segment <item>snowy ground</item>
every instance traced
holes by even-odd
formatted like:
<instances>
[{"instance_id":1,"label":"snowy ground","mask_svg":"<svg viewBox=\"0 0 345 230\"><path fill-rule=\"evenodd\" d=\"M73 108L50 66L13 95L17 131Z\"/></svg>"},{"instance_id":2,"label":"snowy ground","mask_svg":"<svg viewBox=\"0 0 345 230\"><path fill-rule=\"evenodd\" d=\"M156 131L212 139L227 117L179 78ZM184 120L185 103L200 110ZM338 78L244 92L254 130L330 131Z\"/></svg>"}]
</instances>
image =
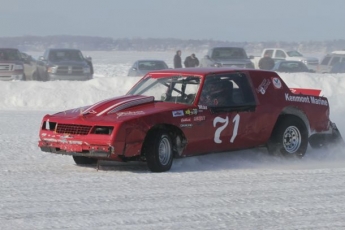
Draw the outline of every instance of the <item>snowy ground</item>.
<instances>
[{"instance_id":1,"label":"snowy ground","mask_svg":"<svg viewBox=\"0 0 345 230\"><path fill-rule=\"evenodd\" d=\"M263 149L209 155L175 160L170 172L158 174L150 173L144 163L114 163L102 162L99 170L89 167L77 167L71 157L43 153L37 148L38 130L43 115L65 109L91 104L100 100L125 93L139 78L126 77L129 68L136 59L147 58L164 59L171 68L173 53L155 52L89 52L95 64L96 79L84 82L0 82L0 149L0 229L208 229L345 229L345 208L343 204L345 197L345 149L335 149L324 151L309 150L302 160L289 161L267 156ZM329 99L331 107L331 118L338 126L341 132L345 134L345 123L342 117L345 113L345 75L309 74L280 74L290 87L319 88Z\"/></svg>"}]
</instances>

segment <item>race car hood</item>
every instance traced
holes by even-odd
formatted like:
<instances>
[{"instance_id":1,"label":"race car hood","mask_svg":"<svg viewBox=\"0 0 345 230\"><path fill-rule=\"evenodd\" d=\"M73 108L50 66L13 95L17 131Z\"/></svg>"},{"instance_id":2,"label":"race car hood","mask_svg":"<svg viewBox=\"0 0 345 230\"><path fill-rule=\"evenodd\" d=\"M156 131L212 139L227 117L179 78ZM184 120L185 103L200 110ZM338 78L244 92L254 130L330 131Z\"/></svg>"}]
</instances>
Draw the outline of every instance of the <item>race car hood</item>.
<instances>
[{"instance_id":1,"label":"race car hood","mask_svg":"<svg viewBox=\"0 0 345 230\"><path fill-rule=\"evenodd\" d=\"M105 125L119 123L138 118L151 116L155 114L163 116L169 115L175 117L183 116L184 113L189 111L194 113L195 108L190 105L178 103L159 101L154 101L154 97L138 95L126 95L102 101L90 106L81 107L61 112L51 115L47 114L43 119L44 121L71 124L80 124L89 125L97 123L99 125Z\"/></svg>"},{"instance_id":2,"label":"race car hood","mask_svg":"<svg viewBox=\"0 0 345 230\"><path fill-rule=\"evenodd\" d=\"M54 114L54 116L73 117L80 116L95 117L99 117L117 113L122 110L140 105L148 103L153 103L154 97L145 96L139 95L127 95L113 98L101 101L90 106L81 107L61 112Z\"/></svg>"}]
</instances>

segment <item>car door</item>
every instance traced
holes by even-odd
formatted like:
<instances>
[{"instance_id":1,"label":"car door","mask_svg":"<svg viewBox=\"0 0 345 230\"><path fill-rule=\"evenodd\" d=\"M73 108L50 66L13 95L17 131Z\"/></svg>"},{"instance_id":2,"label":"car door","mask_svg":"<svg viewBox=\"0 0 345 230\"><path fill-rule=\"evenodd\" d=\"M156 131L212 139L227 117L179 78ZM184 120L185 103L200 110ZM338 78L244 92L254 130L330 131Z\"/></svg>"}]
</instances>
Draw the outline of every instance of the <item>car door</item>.
<instances>
[{"instance_id":1,"label":"car door","mask_svg":"<svg viewBox=\"0 0 345 230\"><path fill-rule=\"evenodd\" d=\"M253 92L245 73L235 73L215 76L211 76L206 78L198 104L198 114L193 117L194 126L198 129L196 133L199 137L199 141L198 145L202 152L213 152L226 151L256 146L258 142L256 136L260 129L255 120L255 113L256 103ZM203 98L211 95L216 89L207 89L207 78L210 80L219 79L221 83L221 85L228 81L232 82L233 87L232 92L227 100L230 104L224 104L216 103L214 98L205 99ZM226 92L220 92L221 95L226 96Z\"/></svg>"}]
</instances>

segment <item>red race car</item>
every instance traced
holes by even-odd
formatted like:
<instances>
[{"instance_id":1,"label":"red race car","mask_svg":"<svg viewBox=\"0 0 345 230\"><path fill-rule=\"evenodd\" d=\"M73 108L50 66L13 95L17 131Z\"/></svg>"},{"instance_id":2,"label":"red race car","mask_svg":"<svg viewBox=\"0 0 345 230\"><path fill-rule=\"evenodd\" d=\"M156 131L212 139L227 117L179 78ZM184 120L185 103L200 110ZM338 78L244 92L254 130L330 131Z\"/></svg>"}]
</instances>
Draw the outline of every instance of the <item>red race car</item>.
<instances>
[{"instance_id":1,"label":"red race car","mask_svg":"<svg viewBox=\"0 0 345 230\"><path fill-rule=\"evenodd\" d=\"M329 118L330 111L328 100L324 97L319 96L320 90L300 89L289 89L276 72L269 71L222 68L189 68L187 69L173 69L150 72L139 81L126 95L105 100L89 106L82 107L44 116L40 130L38 144L42 151L73 156L75 164L95 164L99 160L124 161L146 161L149 169L154 172L168 171L172 166L172 158L266 146L269 153L286 157L303 157L309 144L316 148L332 143L343 142L339 131Z\"/></svg>"}]
</instances>

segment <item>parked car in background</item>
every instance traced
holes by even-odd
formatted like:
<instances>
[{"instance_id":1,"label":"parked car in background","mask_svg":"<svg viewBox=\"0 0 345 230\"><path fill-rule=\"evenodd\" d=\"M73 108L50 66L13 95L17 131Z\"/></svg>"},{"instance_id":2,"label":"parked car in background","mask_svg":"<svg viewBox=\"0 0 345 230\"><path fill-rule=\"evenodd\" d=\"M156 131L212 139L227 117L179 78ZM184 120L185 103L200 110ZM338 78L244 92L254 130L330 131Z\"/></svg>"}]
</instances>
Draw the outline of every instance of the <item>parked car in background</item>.
<instances>
[{"instance_id":1,"label":"parked car in background","mask_svg":"<svg viewBox=\"0 0 345 230\"><path fill-rule=\"evenodd\" d=\"M208 53L200 60L200 64L199 67L225 67L240 68L253 69L254 67L253 63L251 61L248 57L245 50L243 48L239 47L216 47L209 49Z\"/></svg>"},{"instance_id":2,"label":"parked car in background","mask_svg":"<svg viewBox=\"0 0 345 230\"><path fill-rule=\"evenodd\" d=\"M143 76L150 71L157 70L167 69L169 68L167 64L162 60L139 60L135 62L129 70L128 75L129 76Z\"/></svg>"},{"instance_id":3,"label":"parked car in background","mask_svg":"<svg viewBox=\"0 0 345 230\"><path fill-rule=\"evenodd\" d=\"M144 161L152 172L169 171L174 158L259 147L267 147L269 154L290 158L302 158L306 152L309 144L314 148L344 143L339 131L329 117L330 107L327 98L319 96L321 90L303 89L289 89L276 72L250 69L216 68L181 68L175 69L152 71L139 80L125 96L118 96L90 105L44 116L40 125L38 146L45 152L72 156L77 165L96 164L98 160L121 161Z\"/></svg>"},{"instance_id":4,"label":"parked car in background","mask_svg":"<svg viewBox=\"0 0 345 230\"><path fill-rule=\"evenodd\" d=\"M32 56L22 52L21 55L23 62L24 67L24 71L25 79L28 80L39 80L38 73L37 63L35 59Z\"/></svg>"},{"instance_id":5,"label":"parked car in background","mask_svg":"<svg viewBox=\"0 0 345 230\"><path fill-rule=\"evenodd\" d=\"M315 71L311 69L308 68L303 62L299 61L295 61L279 60L280 61L275 61L275 64L272 70L272 71L281 72L293 73L296 72L310 72L315 73Z\"/></svg>"},{"instance_id":6,"label":"parked car in background","mask_svg":"<svg viewBox=\"0 0 345 230\"><path fill-rule=\"evenodd\" d=\"M255 68L259 69L258 62L259 64L260 59L266 56L268 56L275 60L283 60L300 61L304 63L308 68L313 70L316 71L318 66L319 62L318 58L312 57L304 57L301 53L296 50L287 51L283 49L277 48L267 48L263 50L261 55L259 56L250 56L251 59L255 66Z\"/></svg>"},{"instance_id":7,"label":"parked car in background","mask_svg":"<svg viewBox=\"0 0 345 230\"><path fill-rule=\"evenodd\" d=\"M343 62L339 62L333 65L332 69L331 69L330 73L345 73L345 59Z\"/></svg>"},{"instance_id":8,"label":"parked car in background","mask_svg":"<svg viewBox=\"0 0 345 230\"><path fill-rule=\"evenodd\" d=\"M341 62L345 62L345 51L333 51L332 53L325 55L325 56L320 63L317 72L322 73L329 73L334 65L337 63Z\"/></svg>"},{"instance_id":9,"label":"parked car in background","mask_svg":"<svg viewBox=\"0 0 345 230\"><path fill-rule=\"evenodd\" d=\"M44 81L57 80L88 80L93 78L93 70L92 65L91 58L85 58L82 54L80 50L76 49L59 49L56 48L52 49L47 49L37 62L39 79Z\"/></svg>"},{"instance_id":10,"label":"parked car in background","mask_svg":"<svg viewBox=\"0 0 345 230\"><path fill-rule=\"evenodd\" d=\"M0 80L10 81L15 80L25 80L24 67L24 62L22 58L21 54L19 50L15 48L0 48Z\"/></svg>"}]
</instances>

